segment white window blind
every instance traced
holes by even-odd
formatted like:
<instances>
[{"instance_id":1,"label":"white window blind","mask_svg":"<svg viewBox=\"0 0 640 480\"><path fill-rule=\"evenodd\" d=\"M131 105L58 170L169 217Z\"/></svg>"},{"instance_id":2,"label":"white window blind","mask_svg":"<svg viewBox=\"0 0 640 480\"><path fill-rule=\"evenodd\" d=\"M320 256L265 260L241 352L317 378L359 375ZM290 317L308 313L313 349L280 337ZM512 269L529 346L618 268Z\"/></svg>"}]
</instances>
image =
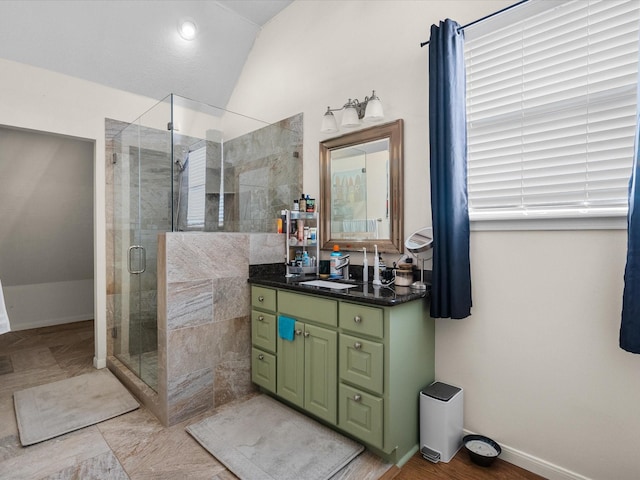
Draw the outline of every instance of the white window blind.
<instances>
[{"instance_id":1,"label":"white window blind","mask_svg":"<svg viewBox=\"0 0 640 480\"><path fill-rule=\"evenodd\" d=\"M188 227L204 227L205 219L205 191L206 169L206 148L202 147L189 153L188 177L187 224Z\"/></svg>"},{"instance_id":2,"label":"white window blind","mask_svg":"<svg viewBox=\"0 0 640 480\"><path fill-rule=\"evenodd\" d=\"M638 60L638 25L640 2L636 0L598 0L550 1L532 0L511 10L506 26L502 14L465 30L465 56L467 83L468 171L469 212L471 220L576 217L624 215L627 210L627 191L633 155L636 119L636 95Z\"/></svg>"}]
</instances>

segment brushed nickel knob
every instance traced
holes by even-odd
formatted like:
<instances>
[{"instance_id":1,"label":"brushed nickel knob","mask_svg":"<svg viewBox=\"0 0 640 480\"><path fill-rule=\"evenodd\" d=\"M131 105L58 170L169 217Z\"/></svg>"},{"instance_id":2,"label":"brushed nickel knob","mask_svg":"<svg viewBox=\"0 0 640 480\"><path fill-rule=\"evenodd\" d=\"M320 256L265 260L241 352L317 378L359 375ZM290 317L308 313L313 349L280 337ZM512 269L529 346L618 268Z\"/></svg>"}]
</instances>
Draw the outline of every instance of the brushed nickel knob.
<instances>
[{"instance_id":1,"label":"brushed nickel knob","mask_svg":"<svg viewBox=\"0 0 640 480\"><path fill-rule=\"evenodd\" d=\"M359 350L363 347L362 346L361 342L355 342L354 344L354 348L357 350Z\"/></svg>"},{"instance_id":2,"label":"brushed nickel knob","mask_svg":"<svg viewBox=\"0 0 640 480\"><path fill-rule=\"evenodd\" d=\"M298 336L302 334L302 330L298 329L296 331L295 329L295 334Z\"/></svg>"},{"instance_id":3,"label":"brushed nickel knob","mask_svg":"<svg viewBox=\"0 0 640 480\"><path fill-rule=\"evenodd\" d=\"M305 331L304 333L304 337L309 337L310 335L310 333Z\"/></svg>"},{"instance_id":4,"label":"brushed nickel knob","mask_svg":"<svg viewBox=\"0 0 640 480\"><path fill-rule=\"evenodd\" d=\"M263 296L259 296L258 299L259 302L263 302L264 301L264 297Z\"/></svg>"},{"instance_id":5,"label":"brushed nickel knob","mask_svg":"<svg viewBox=\"0 0 640 480\"><path fill-rule=\"evenodd\" d=\"M263 360L264 359L264 355L263 354L259 354L258 357L259 360Z\"/></svg>"},{"instance_id":6,"label":"brushed nickel knob","mask_svg":"<svg viewBox=\"0 0 640 480\"><path fill-rule=\"evenodd\" d=\"M264 316L260 315L258 318L258 321L262 321L260 322L264 321Z\"/></svg>"},{"instance_id":7,"label":"brushed nickel knob","mask_svg":"<svg viewBox=\"0 0 640 480\"><path fill-rule=\"evenodd\" d=\"M354 401L356 402L360 402L362 398L360 394L355 394L353 398Z\"/></svg>"},{"instance_id":8,"label":"brushed nickel knob","mask_svg":"<svg viewBox=\"0 0 640 480\"><path fill-rule=\"evenodd\" d=\"M361 323L362 319L361 316L357 315L355 316L354 317L354 322L357 323Z\"/></svg>"}]
</instances>

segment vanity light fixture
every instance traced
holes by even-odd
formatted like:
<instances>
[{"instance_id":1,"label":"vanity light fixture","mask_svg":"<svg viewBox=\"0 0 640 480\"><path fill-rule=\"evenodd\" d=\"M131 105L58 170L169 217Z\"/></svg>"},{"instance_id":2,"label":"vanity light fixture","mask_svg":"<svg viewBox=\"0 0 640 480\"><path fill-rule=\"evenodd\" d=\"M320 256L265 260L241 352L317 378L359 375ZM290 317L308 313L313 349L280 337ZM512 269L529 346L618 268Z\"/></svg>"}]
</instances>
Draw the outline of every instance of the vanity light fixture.
<instances>
[{"instance_id":1,"label":"vanity light fixture","mask_svg":"<svg viewBox=\"0 0 640 480\"><path fill-rule=\"evenodd\" d=\"M193 40L196 36L197 32L197 25L194 20L190 19L184 19L179 22L178 28L178 32L183 39L189 41Z\"/></svg>"},{"instance_id":2,"label":"vanity light fixture","mask_svg":"<svg viewBox=\"0 0 640 480\"><path fill-rule=\"evenodd\" d=\"M350 99L340 108L333 109L329 106L323 117L321 128L321 133L331 133L338 132L337 122L333 112L344 110L341 123L341 128L354 128L361 125L361 119L365 122L371 123L378 122L384 119L383 107L381 102L373 90L371 97L367 97L361 102L357 99Z\"/></svg>"}]
</instances>

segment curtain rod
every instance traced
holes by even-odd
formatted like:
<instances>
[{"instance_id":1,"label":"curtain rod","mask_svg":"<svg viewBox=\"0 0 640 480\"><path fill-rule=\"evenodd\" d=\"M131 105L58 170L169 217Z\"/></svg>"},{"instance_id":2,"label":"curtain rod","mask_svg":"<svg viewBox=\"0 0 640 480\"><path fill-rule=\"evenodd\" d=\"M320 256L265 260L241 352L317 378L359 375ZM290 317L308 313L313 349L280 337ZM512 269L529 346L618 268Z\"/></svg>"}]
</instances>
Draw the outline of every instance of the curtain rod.
<instances>
[{"instance_id":1,"label":"curtain rod","mask_svg":"<svg viewBox=\"0 0 640 480\"><path fill-rule=\"evenodd\" d=\"M463 30L468 27L476 24L486 20L520 5L529 1L530 0L520 0L520 1L512 5L495 12L487 15L481 18L467 24L459 28L458 31ZM429 40L424 42L420 43L420 47L423 47L429 44Z\"/></svg>"}]
</instances>

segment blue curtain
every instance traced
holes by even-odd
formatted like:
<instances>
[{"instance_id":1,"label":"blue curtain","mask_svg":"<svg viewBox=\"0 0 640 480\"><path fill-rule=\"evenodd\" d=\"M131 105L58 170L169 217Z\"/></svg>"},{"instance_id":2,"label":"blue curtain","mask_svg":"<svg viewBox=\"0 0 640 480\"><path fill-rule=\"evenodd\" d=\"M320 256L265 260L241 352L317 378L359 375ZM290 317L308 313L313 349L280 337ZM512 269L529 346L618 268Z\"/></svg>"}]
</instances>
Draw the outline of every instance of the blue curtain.
<instances>
[{"instance_id":1,"label":"blue curtain","mask_svg":"<svg viewBox=\"0 0 640 480\"><path fill-rule=\"evenodd\" d=\"M460 319L469 316L472 303L469 255L469 225L467 195L467 157L465 89L464 44L463 32L455 21L448 19L438 25L432 25L429 43L429 118L431 197L433 236L433 263L431 297L431 316L435 318L447 318Z\"/></svg>"},{"instance_id":2,"label":"blue curtain","mask_svg":"<svg viewBox=\"0 0 640 480\"><path fill-rule=\"evenodd\" d=\"M629 196L628 201L629 207L627 219L628 232L627 249L627 260L624 277L624 282L622 318L619 343L621 348L632 353L640 353L640 211L635 211L635 206L640 207L640 190L637 184L640 174L640 166L638 160L640 144L640 114L637 118L635 148L632 170L629 186ZM640 99L640 87L638 93Z\"/></svg>"}]
</instances>

